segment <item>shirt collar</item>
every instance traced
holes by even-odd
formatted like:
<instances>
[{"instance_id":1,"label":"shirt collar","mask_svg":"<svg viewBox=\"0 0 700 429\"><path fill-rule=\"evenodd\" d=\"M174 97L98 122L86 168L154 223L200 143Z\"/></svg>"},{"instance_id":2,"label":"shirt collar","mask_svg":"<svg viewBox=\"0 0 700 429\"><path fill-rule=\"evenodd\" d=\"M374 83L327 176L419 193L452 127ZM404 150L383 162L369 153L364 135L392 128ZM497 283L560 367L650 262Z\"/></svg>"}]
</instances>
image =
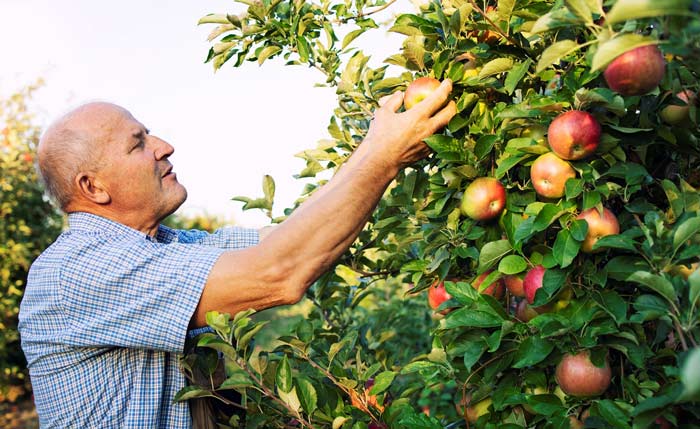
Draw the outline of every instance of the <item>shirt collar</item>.
<instances>
[{"instance_id":1,"label":"shirt collar","mask_svg":"<svg viewBox=\"0 0 700 429\"><path fill-rule=\"evenodd\" d=\"M150 241L167 243L177 241L177 235L176 231L160 224L155 238L125 225L107 218L87 212L73 212L68 215L68 223L70 231L79 232L89 232L110 235L130 235L135 237L144 238Z\"/></svg>"}]
</instances>

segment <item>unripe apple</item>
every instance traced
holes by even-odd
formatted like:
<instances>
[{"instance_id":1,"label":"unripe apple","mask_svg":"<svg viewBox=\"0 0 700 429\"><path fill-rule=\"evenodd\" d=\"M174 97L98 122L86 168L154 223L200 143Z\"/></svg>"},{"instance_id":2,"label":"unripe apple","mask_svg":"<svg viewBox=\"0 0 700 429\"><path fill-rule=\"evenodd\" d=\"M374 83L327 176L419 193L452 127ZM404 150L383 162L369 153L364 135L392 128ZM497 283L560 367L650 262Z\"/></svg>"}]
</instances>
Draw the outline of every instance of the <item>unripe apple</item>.
<instances>
[{"instance_id":1,"label":"unripe apple","mask_svg":"<svg viewBox=\"0 0 700 429\"><path fill-rule=\"evenodd\" d=\"M436 281L429 287L428 292L428 301L429 305L433 310L437 310L443 302L451 299L451 295L445 290L444 282L440 281ZM449 313L449 309L445 309L440 312L441 314L445 315Z\"/></svg>"},{"instance_id":2,"label":"unripe apple","mask_svg":"<svg viewBox=\"0 0 700 429\"><path fill-rule=\"evenodd\" d=\"M529 270L525 276L523 281L525 294L528 302L530 304L534 303L536 291L543 286L543 280L544 274L546 270L542 265L538 265L533 268Z\"/></svg>"},{"instance_id":3,"label":"unripe apple","mask_svg":"<svg viewBox=\"0 0 700 429\"><path fill-rule=\"evenodd\" d=\"M525 297L523 278L519 275L507 275L502 278L506 287L511 295L518 297Z\"/></svg>"},{"instance_id":4,"label":"unripe apple","mask_svg":"<svg viewBox=\"0 0 700 429\"><path fill-rule=\"evenodd\" d=\"M581 246L581 250L586 253L594 253L592 248L599 238L609 235L619 234L620 230L619 224L615 215L608 209L604 207L602 217L597 208L594 207L583 211L577 216L577 219L582 219L586 221L588 225L588 232Z\"/></svg>"},{"instance_id":5,"label":"unripe apple","mask_svg":"<svg viewBox=\"0 0 700 429\"><path fill-rule=\"evenodd\" d=\"M548 143L553 152L560 158L567 160L576 160L585 158L594 153L600 143L601 135L601 126L597 121L590 113L578 110L571 110L558 115L550 124L548 130Z\"/></svg>"},{"instance_id":6,"label":"unripe apple","mask_svg":"<svg viewBox=\"0 0 700 429\"><path fill-rule=\"evenodd\" d=\"M432 77L422 77L415 80L409 84L405 92L404 99L404 106L406 110L411 108L427 97L439 87L441 83L440 81Z\"/></svg>"},{"instance_id":7,"label":"unripe apple","mask_svg":"<svg viewBox=\"0 0 700 429\"><path fill-rule=\"evenodd\" d=\"M504 281L500 278L493 282L487 287L483 290L480 293L492 296L497 299L501 299L504 294ZM480 287L484 280L492 271L487 271L478 276L472 283L473 288L479 291Z\"/></svg>"},{"instance_id":8,"label":"unripe apple","mask_svg":"<svg viewBox=\"0 0 700 429\"><path fill-rule=\"evenodd\" d=\"M496 179L491 177L482 177L474 180L465 190L461 204L461 212L472 219L477 220L489 220L499 216L505 207L506 201L506 194L505 189L501 183Z\"/></svg>"},{"instance_id":9,"label":"unripe apple","mask_svg":"<svg viewBox=\"0 0 700 429\"><path fill-rule=\"evenodd\" d=\"M644 95L659 85L664 76L665 70L665 60L662 53L656 45L648 45L636 48L626 52L619 56L609 63L604 72L605 79L609 87L620 94L626 96Z\"/></svg>"},{"instance_id":10,"label":"unripe apple","mask_svg":"<svg viewBox=\"0 0 700 429\"><path fill-rule=\"evenodd\" d=\"M611 369L606 356L604 367L600 368L594 365L591 361L588 352L584 351L574 355L566 354L557 366L555 374L557 382L561 388L566 394L577 397L587 397L598 396L605 392L609 386L611 381Z\"/></svg>"},{"instance_id":11,"label":"unripe apple","mask_svg":"<svg viewBox=\"0 0 700 429\"><path fill-rule=\"evenodd\" d=\"M530 175L533 186L537 194L546 198L559 198L565 195L565 184L567 180L576 177L576 173L568 162L559 158L554 152L549 152L538 157L533 163L530 170Z\"/></svg>"},{"instance_id":12,"label":"unripe apple","mask_svg":"<svg viewBox=\"0 0 700 429\"><path fill-rule=\"evenodd\" d=\"M681 125L685 126L690 124L690 105L697 104L697 98L695 93L690 90L684 90L674 95L685 103L685 105L667 105L660 111L659 115L662 120L668 124L673 125Z\"/></svg>"},{"instance_id":13,"label":"unripe apple","mask_svg":"<svg viewBox=\"0 0 700 429\"><path fill-rule=\"evenodd\" d=\"M540 314L534 309L534 308L530 306L527 300L523 300L518 303L516 310L516 317L520 320L526 323L534 318Z\"/></svg>"}]
</instances>

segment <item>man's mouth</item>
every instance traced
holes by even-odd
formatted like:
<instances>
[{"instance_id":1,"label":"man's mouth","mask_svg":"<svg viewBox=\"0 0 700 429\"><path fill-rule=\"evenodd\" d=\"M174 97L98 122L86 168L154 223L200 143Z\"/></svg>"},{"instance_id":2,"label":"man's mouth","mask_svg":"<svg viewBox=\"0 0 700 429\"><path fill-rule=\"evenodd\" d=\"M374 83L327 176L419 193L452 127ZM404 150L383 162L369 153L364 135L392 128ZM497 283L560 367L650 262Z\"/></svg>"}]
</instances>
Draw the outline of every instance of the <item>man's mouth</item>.
<instances>
[{"instance_id":1,"label":"man's mouth","mask_svg":"<svg viewBox=\"0 0 700 429\"><path fill-rule=\"evenodd\" d=\"M172 172L172 166L170 166L164 173L162 176L162 178L164 178L171 175L172 175L176 174Z\"/></svg>"}]
</instances>

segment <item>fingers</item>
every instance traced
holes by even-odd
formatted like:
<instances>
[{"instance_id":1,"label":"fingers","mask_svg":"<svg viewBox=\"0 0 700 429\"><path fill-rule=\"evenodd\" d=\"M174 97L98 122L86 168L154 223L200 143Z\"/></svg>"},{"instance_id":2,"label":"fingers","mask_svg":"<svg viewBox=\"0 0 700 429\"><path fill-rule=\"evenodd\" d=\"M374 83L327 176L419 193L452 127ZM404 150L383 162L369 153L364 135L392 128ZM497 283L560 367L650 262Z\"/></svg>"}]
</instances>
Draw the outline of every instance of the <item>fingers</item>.
<instances>
[{"instance_id":1,"label":"fingers","mask_svg":"<svg viewBox=\"0 0 700 429\"><path fill-rule=\"evenodd\" d=\"M435 130L447 125L452 118L457 112L456 104L454 101L450 101L450 102L433 116L432 121L435 126Z\"/></svg>"},{"instance_id":2,"label":"fingers","mask_svg":"<svg viewBox=\"0 0 700 429\"><path fill-rule=\"evenodd\" d=\"M430 116L444 105L448 98L452 90L452 82L449 78L442 81L440 86L427 97L410 110L418 110L422 113Z\"/></svg>"},{"instance_id":3,"label":"fingers","mask_svg":"<svg viewBox=\"0 0 700 429\"><path fill-rule=\"evenodd\" d=\"M397 112L403 103L403 91L398 91L390 95L382 97L379 101L379 105L381 109L389 109L393 112Z\"/></svg>"}]
</instances>

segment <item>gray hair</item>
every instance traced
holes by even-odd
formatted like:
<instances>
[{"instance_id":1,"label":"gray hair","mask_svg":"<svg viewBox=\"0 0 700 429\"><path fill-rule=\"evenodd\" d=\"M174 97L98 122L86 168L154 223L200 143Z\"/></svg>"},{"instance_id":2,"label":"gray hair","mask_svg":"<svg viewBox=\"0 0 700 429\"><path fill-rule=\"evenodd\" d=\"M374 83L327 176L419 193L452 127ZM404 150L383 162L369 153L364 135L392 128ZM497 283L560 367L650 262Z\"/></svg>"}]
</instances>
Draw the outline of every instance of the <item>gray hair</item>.
<instances>
[{"instance_id":1,"label":"gray hair","mask_svg":"<svg viewBox=\"0 0 700 429\"><path fill-rule=\"evenodd\" d=\"M93 144L94 136L90 136L88 132L70 127L67 122L69 118L64 117L46 131L40 141L38 162L39 174L49 195L53 199L60 209L64 211L73 198L75 191L75 179L81 171L97 168L96 161L98 157L93 151L98 145Z\"/></svg>"}]
</instances>

